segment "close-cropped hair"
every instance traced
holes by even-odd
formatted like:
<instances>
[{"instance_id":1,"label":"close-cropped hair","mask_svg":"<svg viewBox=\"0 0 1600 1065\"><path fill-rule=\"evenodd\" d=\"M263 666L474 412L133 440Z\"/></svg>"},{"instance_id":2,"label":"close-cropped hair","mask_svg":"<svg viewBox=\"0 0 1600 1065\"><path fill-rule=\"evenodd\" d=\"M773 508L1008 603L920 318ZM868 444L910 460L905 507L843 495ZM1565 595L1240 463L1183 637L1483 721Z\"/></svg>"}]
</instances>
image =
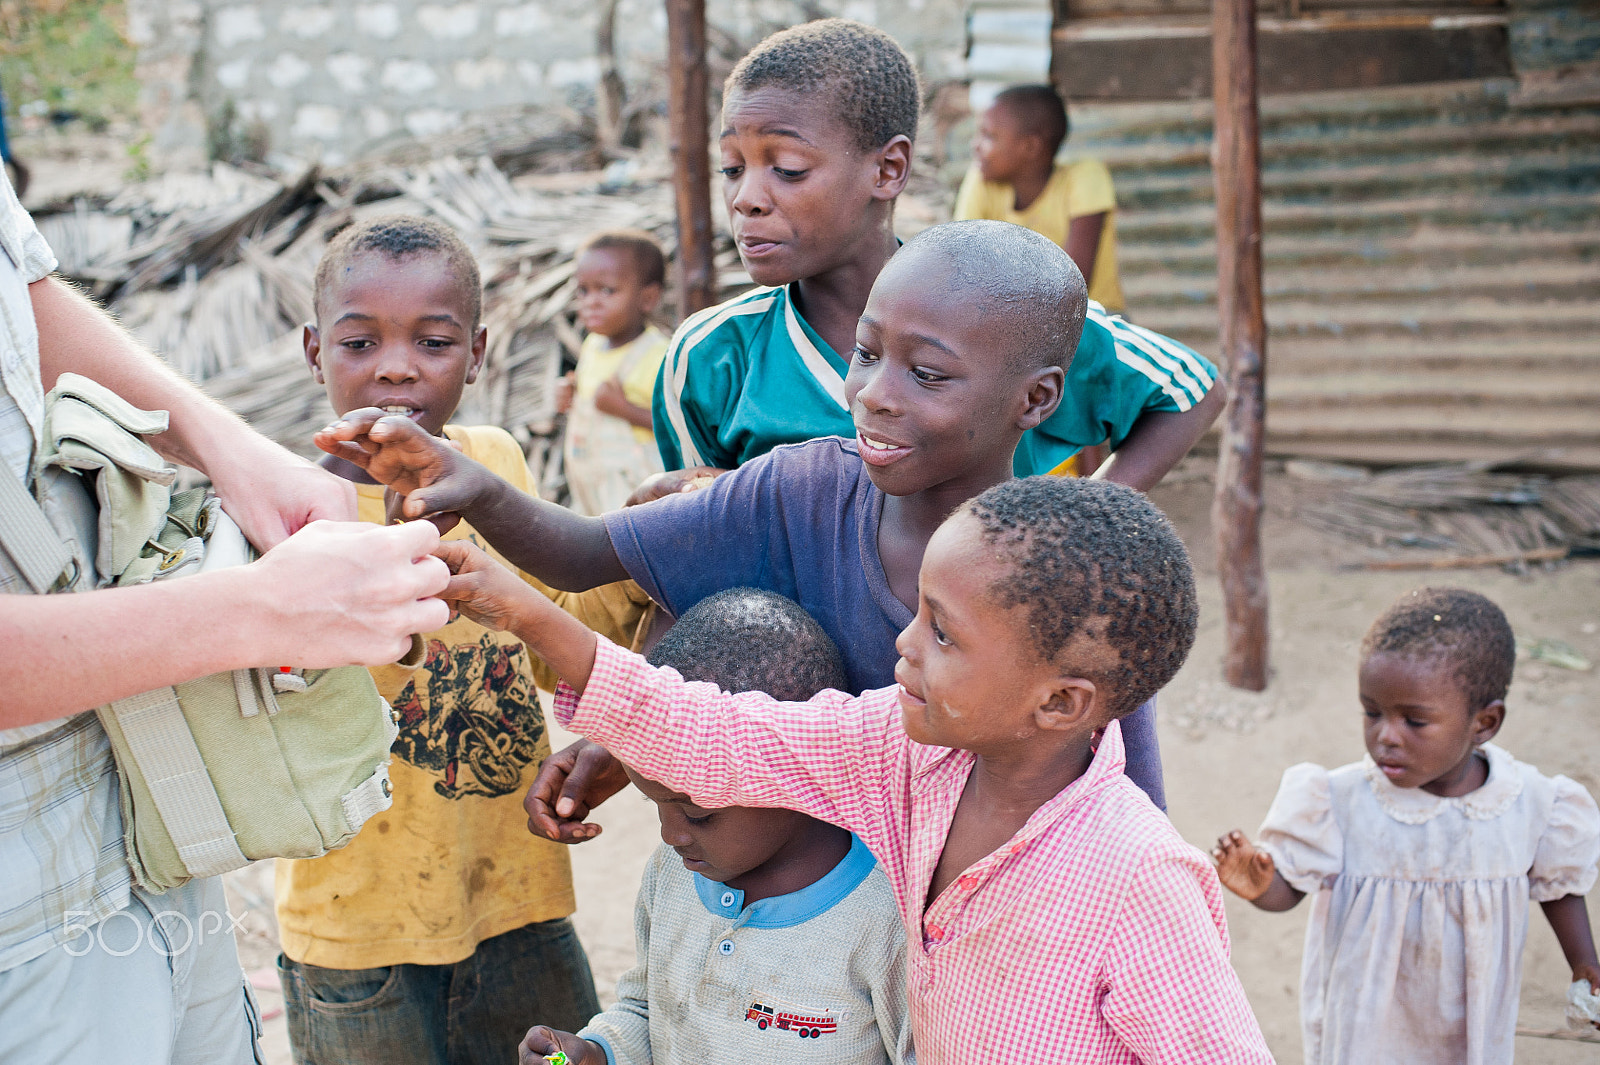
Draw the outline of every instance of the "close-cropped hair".
<instances>
[{"instance_id":1,"label":"close-cropped hair","mask_svg":"<svg viewBox=\"0 0 1600 1065\"><path fill-rule=\"evenodd\" d=\"M1374 621L1359 649L1363 660L1376 653L1392 654L1411 661L1442 661L1447 663L1473 712L1507 696L1514 670L1516 650L1514 633L1502 610L1485 596L1465 589L1424 587L1405 594Z\"/></svg>"},{"instance_id":2,"label":"close-cropped hair","mask_svg":"<svg viewBox=\"0 0 1600 1065\"><path fill-rule=\"evenodd\" d=\"M797 602L770 591L743 587L725 590L703 600L685 612L646 656L651 665L673 667L687 680L711 682L728 692L760 691L786 702L804 702L823 689L845 690L848 683L840 653L833 640Z\"/></svg>"},{"instance_id":3,"label":"close-cropped hair","mask_svg":"<svg viewBox=\"0 0 1600 1065\"><path fill-rule=\"evenodd\" d=\"M459 285L470 310L469 328L476 329L482 314L482 289L480 272L472 252L452 228L418 216L393 215L356 223L342 230L327 246L318 264L314 278L314 304L320 312L320 301L332 283L336 272L346 267L359 255L376 253L394 261L425 254L436 255Z\"/></svg>"},{"instance_id":4,"label":"close-cropped hair","mask_svg":"<svg viewBox=\"0 0 1600 1065\"><path fill-rule=\"evenodd\" d=\"M996 94L994 104L1003 107L1019 120L1025 130L1042 138L1052 158L1069 135L1069 122L1065 105L1053 87L1045 84L1012 86Z\"/></svg>"},{"instance_id":5,"label":"close-cropped hair","mask_svg":"<svg viewBox=\"0 0 1600 1065\"><path fill-rule=\"evenodd\" d=\"M1033 649L1041 661L1063 665L1096 684L1112 717L1120 718L1136 710L1175 676L1194 644L1198 614L1196 589L1188 553L1168 519L1140 493L1114 482L1066 477L1035 476L1001 483L976 496L966 507L979 523L983 540L999 554L1006 571L989 590L993 600L1005 609L1023 608ZM1112 654L1085 652L1081 659L1068 653L1083 640L1098 643Z\"/></svg>"},{"instance_id":6,"label":"close-cropped hair","mask_svg":"<svg viewBox=\"0 0 1600 1065\"><path fill-rule=\"evenodd\" d=\"M806 99L827 93L835 114L853 134L860 149L868 152L882 147L899 134L915 141L920 107L920 88L914 65L899 44L882 31L850 19L830 18L806 22L766 37L739 61L726 80L724 93L774 87Z\"/></svg>"},{"instance_id":7,"label":"close-cropped hair","mask_svg":"<svg viewBox=\"0 0 1600 1065\"><path fill-rule=\"evenodd\" d=\"M1066 370L1081 338L1088 300L1087 286L1079 268L1060 247L1043 235L1011 223L993 220L961 220L932 226L918 233L886 266L884 272L912 270L925 277L930 267L925 256L938 256L948 266L953 289L978 291L975 309L991 332L991 343L1006 352L1008 365L1014 370L1031 370L1054 365Z\"/></svg>"},{"instance_id":8,"label":"close-cropped hair","mask_svg":"<svg viewBox=\"0 0 1600 1065\"><path fill-rule=\"evenodd\" d=\"M585 239L578 249L579 256L588 251L611 250L624 252L630 259L640 286L653 284L664 285L666 277L666 259L660 243L650 234L642 230L621 228L598 232Z\"/></svg>"}]
</instances>

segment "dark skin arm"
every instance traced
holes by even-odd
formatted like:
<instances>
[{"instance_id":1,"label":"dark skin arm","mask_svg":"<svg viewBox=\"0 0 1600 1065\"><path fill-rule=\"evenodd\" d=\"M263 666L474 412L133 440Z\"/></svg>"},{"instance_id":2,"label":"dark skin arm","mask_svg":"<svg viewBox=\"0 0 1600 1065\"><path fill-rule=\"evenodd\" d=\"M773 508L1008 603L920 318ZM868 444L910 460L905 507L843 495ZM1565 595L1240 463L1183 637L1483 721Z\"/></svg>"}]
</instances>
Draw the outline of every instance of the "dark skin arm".
<instances>
[{"instance_id":1,"label":"dark skin arm","mask_svg":"<svg viewBox=\"0 0 1600 1065\"><path fill-rule=\"evenodd\" d=\"M1212 853L1221 883L1232 892L1249 901L1259 909L1271 912L1283 912L1293 908L1304 897L1304 893L1292 887L1277 871L1269 853L1258 848L1240 832L1236 830L1220 837Z\"/></svg>"},{"instance_id":2,"label":"dark skin arm","mask_svg":"<svg viewBox=\"0 0 1600 1065\"><path fill-rule=\"evenodd\" d=\"M1540 904L1561 946L1566 960L1571 970L1573 981L1588 980L1592 991L1600 991L1600 960L1597 956L1584 896L1570 895Z\"/></svg>"},{"instance_id":3,"label":"dark skin arm","mask_svg":"<svg viewBox=\"0 0 1600 1065\"><path fill-rule=\"evenodd\" d=\"M1084 277L1086 285L1093 288L1095 262L1108 212L1100 212L1095 214L1071 218L1065 250L1079 268Z\"/></svg>"},{"instance_id":4,"label":"dark skin arm","mask_svg":"<svg viewBox=\"0 0 1600 1065\"><path fill-rule=\"evenodd\" d=\"M598 1043L580 1038L575 1035L543 1026L539 1026L529 1030L519 1047L519 1065L545 1065L548 1057L558 1051L564 1051L571 1065L604 1065L607 1060L604 1050Z\"/></svg>"},{"instance_id":5,"label":"dark skin arm","mask_svg":"<svg viewBox=\"0 0 1600 1065\"><path fill-rule=\"evenodd\" d=\"M623 385L618 378L612 377L603 382L597 389L594 396L594 403L597 410L629 422L632 426L653 431L652 411L648 408L632 403L626 396Z\"/></svg>"},{"instance_id":6,"label":"dark skin arm","mask_svg":"<svg viewBox=\"0 0 1600 1065\"><path fill-rule=\"evenodd\" d=\"M581 516L559 505L528 496L403 416L386 416L377 408L365 408L350 413L314 435L318 447L331 455L348 460L404 497L400 513L407 518L429 517L445 531L464 518L515 566L562 591L580 591L629 578L600 519Z\"/></svg>"},{"instance_id":7,"label":"dark skin arm","mask_svg":"<svg viewBox=\"0 0 1600 1065\"><path fill-rule=\"evenodd\" d=\"M1093 478L1113 481L1147 493L1182 458L1204 434L1222 411L1226 400L1226 387L1219 379L1202 399L1186 412L1150 411L1142 415L1134 424L1129 434L1100 468L1094 472Z\"/></svg>"}]
</instances>

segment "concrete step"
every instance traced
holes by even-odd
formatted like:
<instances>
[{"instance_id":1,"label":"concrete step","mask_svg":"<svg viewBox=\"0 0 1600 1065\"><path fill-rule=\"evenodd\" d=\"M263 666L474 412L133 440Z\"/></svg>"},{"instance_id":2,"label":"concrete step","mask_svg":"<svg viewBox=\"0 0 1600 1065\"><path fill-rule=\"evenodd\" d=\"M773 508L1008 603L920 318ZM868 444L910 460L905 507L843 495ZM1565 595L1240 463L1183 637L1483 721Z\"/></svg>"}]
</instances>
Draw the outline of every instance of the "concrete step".
<instances>
[{"instance_id":1,"label":"concrete step","mask_svg":"<svg viewBox=\"0 0 1600 1065\"><path fill-rule=\"evenodd\" d=\"M1600 225L1600 193L1563 191L1536 195L1502 194L1482 195L1460 194L1399 196L1362 202L1284 203L1268 199L1262 206L1268 240L1280 234L1359 233L1380 236L1399 236L1413 233L1423 226L1471 227L1516 225L1542 228L1592 229ZM1215 213L1211 203L1142 209L1119 214L1117 223L1119 240L1128 243L1156 240L1207 240L1215 236Z\"/></svg>"},{"instance_id":2,"label":"concrete step","mask_svg":"<svg viewBox=\"0 0 1600 1065\"><path fill-rule=\"evenodd\" d=\"M1600 346L1591 335L1478 337L1433 339L1410 337L1368 338L1356 343L1342 337L1301 336L1269 332L1267 350L1269 378L1279 375L1293 376L1444 372L1462 375L1515 371L1583 376L1600 372ZM1217 352L1216 330L1203 340L1202 353L1215 360Z\"/></svg>"},{"instance_id":3,"label":"concrete step","mask_svg":"<svg viewBox=\"0 0 1600 1065\"><path fill-rule=\"evenodd\" d=\"M1559 147L1508 155L1450 154L1415 162L1385 161L1356 166L1339 163L1292 169L1264 169L1262 176L1263 198L1272 203L1358 202L1416 194L1437 195L1455 193L1540 196L1548 192L1585 192L1600 203L1600 143L1581 148ZM1186 203L1210 205L1214 199L1214 184L1209 169L1155 172L1116 182L1117 204L1130 215L1147 207L1172 207Z\"/></svg>"},{"instance_id":4,"label":"concrete step","mask_svg":"<svg viewBox=\"0 0 1600 1065\"><path fill-rule=\"evenodd\" d=\"M1411 306L1419 300L1489 297L1510 301L1587 300L1600 292L1600 262L1556 262L1485 266L1384 268L1287 268L1268 264L1262 283L1267 299L1378 302ZM1145 315L1165 306L1215 305L1216 274L1156 272L1148 269L1124 278L1123 287L1131 305Z\"/></svg>"},{"instance_id":5,"label":"concrete step","mask_svg":"<svg viewBox=\"0 0 1600 1065\"><path fill-rule=\"evenodd\" d=\"M1600 113L1496 116L1477 123L1438 118L1426 124L1363 129L1317 129L1263 138L1262 163L1264 170L1272 172L1328 163L1382 160L1408 161L1459 153L1507 155L1547 149L1551 144L1590 145L1600 142ZM1119 184L1154 172L1209 171L1211 132L1208 125L1191 141L1151 141L1108 144L1068 142L1064 158L1097 158L1111 168Z\"/></svg>"},{"instance_id":6,"label":"concrete step","mask_svg":"<svg viewBox=\"0 0 1600 1065\"><path fill-rule=\"evenodd\" d=\"M1267 269L1352 266L1371 269L1406 268L1436 264L1481 265L1534 262L1591 262L1600 260L1600 223L1588 230L1556 229L1512 229L1504 227L1421 227L1412 232L1397 235L1269 234L1262 248ZM1119 258L1126 280L1153 270L1171 274L1205 273L1215 277L1216 251L1213 241L1145 240L1135 243L1120 242Z\"/></svg>"},{"instance_id":7,"label":"concrete step","mask_svg":"<svg viewBox=\"0 0 1600 1065\"><path fill-rule=\"evenodd\" d=\"M1476 415L1494 408L1517 412L1547 411L1577 408L1591 415L1590 431L1600 430L1600 372L1600 359L1587 374L1572 375L1547 372L1509 372L1498 369L1471 373L1399 373L1365 372L1312 375L1284 372L1281 363L1268 377L1268 399L1272 410L1302 410L1359 405L1363 407L1450 406L1460 415Z\"/></svg>"}]
</instances>

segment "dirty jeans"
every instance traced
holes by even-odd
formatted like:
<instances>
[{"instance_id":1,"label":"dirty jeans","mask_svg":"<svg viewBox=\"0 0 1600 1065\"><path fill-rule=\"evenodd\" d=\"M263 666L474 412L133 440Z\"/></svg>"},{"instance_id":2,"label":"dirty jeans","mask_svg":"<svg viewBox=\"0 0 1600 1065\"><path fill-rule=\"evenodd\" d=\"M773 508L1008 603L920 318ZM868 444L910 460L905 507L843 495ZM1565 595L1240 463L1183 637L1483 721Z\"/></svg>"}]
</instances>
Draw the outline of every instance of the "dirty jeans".
<instances>
[{"instance_id":1,"label":"dirty jeans","mask_svg":"<svg viewBox=\"0 0 1600 1065\"><path fill-rule=\"evenodd\" d=\"M361 970L330 969L279 958L291 1042L298 1065L349 1065L370 1062L392 1065L502 1065L517 1060L517 1046L529 1028L541 1024L575 1032L600 1012L588 960L569 919L531 924L480 943L472 955L456 964L430 965L408 964Z\"/></svg>"},{"instance_id":2,"label":"dirty jeans","mask_svg":"<svg viewBox=\"0 0 1600 1065\"><path fill-rule=\"evenodd\" d=\"M157 896L132 889L129 904L60 946L0 974L0 1063L15 1065L259 1065L259 1022L255 1005L241 972L220 878L201 878Z\"/></svg>"}]
</instances>

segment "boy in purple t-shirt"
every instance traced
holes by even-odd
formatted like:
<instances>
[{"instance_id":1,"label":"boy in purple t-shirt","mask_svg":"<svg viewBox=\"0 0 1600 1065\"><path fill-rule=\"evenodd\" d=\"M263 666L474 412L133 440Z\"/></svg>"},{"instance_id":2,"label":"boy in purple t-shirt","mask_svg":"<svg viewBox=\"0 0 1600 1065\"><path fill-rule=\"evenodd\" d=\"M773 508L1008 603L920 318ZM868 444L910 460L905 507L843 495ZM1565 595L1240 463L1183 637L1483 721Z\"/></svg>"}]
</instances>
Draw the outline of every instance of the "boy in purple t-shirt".
<instances>
[{"instance_id":1,"label":"boy in purple t-shirt","mask_svg":"<svg viewBox=\"0 0 1600 1065\"><path fill-rule=\"evenodd\" d=\"M318 446L358 464L405 497L404 515L466 520L513 564L559 589L576 591L632 577L669 611L681 611L718 590L744 585L775 591L801 602L843 650L851 688L864 691L893 683L896 635L912 617L922 556L934 531L959 505L1012 476L1012 456L1023 433L1048 417L1060 402L1065 374L1060 353L1075 350L1087 303L1083 278L1066 254L1047 239L1006 222L970 221L931 227L905 246L878 277L862 317L845 387L858 439L826 438L778 449L716 479L708 488L590 519L517 491L458 452L377 409L352 412L317 435ZM626 776L606 756L585 754L586 764L561 786L561 763L539 779L529 797L530 825L540 834L573 842L598 830L580 823L588 807L626 785ZM1148 704L1123 721L1129 776L1162 804L1159 756ZM960 346L933 339L960 336ZM579 761L570 747L565 769Z\"/></svg>"}]
</instances>

